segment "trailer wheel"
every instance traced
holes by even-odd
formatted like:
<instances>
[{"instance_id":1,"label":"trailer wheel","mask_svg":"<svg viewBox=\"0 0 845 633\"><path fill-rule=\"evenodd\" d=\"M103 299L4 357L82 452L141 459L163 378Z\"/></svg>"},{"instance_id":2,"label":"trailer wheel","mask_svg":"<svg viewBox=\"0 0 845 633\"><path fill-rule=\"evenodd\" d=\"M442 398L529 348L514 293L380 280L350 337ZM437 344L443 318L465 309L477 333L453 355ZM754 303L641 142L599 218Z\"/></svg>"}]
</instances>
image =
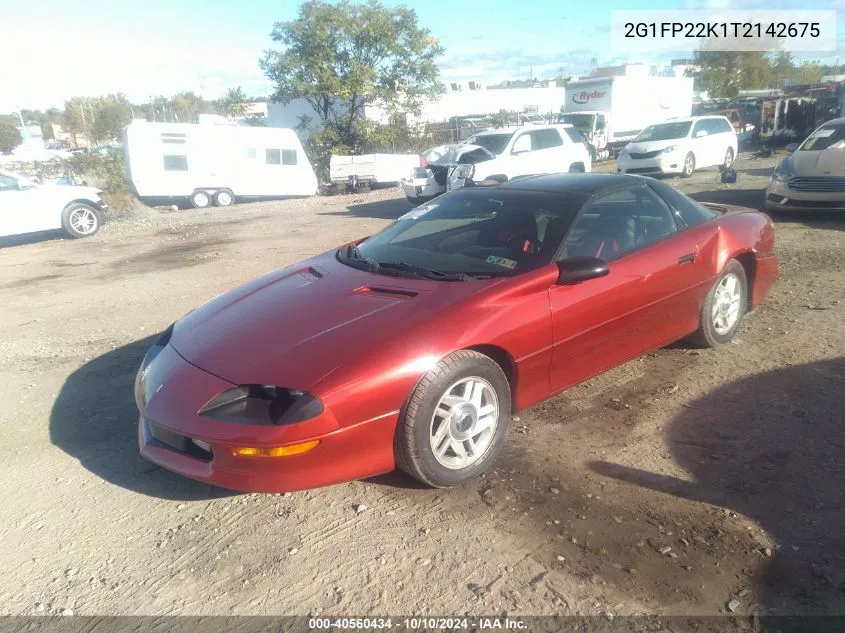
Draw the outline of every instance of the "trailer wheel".
<instances>
[{"instance_id":1,"label":"trailer wheel","mask_svg":"<svg viewBox=\"0 0 845 633\"><path fill-rule=\"evenodd\" d=\"M190 199L191 205L195 208L204 208L209 207L212 203L212 198L210 194L206 191L202 190L196 190L191 194Z\"/></svg>"},{"instance_id":2,"label":"trailer wheel","mask_svg":"<svg viewBox=\"0 0 845 633\"><path fill-rule=\"evenodd\" d=\"M214 206L223 207L231 206L234 202L234 195L231 191L226 189L223 189L216 192L213 197Z\"/></svg>"}]
</instances>

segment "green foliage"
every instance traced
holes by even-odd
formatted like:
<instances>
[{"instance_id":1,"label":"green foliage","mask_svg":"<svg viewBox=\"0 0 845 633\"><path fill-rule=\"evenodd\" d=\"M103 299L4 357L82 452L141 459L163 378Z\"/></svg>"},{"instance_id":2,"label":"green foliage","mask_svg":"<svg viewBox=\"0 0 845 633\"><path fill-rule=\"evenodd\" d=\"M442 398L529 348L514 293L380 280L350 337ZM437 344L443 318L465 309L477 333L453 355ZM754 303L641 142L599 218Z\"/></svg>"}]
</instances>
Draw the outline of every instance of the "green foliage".
<instances>
[{"instance_id":1,"label":"green foliage","mask_svg":"<svg viewBox=\"0 0 845 633\"><path fill-rule=\"evenodd\" d=\"M425 99L437 96L442 91L435 60L444 51L428 30L418 26L416 12L406 7L386 8L375 0L360 5L344 0L334 4L320 0L309 0L301 5L296 20L275 24L271 37L285 48L281 51L268 51L259 65L275 85L274 98L284 103L303 98L316 112L319 129L306 140L312 162L321 171L325 156L343 151L360 152L374 130L364 116L365 106L376 105L393 117L396 112L418 114ZM375 144L393 144L392 132L377 130Z\"/></svg>"},{"instance_id":2,"label":"green foliage","mask_svg":"<svg viewBox=\"0 0 845 633\"><path fill-rule=\"evenodd\" d=\"M106 98L101 100L97 105L94 118L91 127L91 140L98 144L117 141L121 138L124 127L130 123L132 119L131 108L117 101Z\"/></svg>"},{"instance_id":3,"label":"green foliage","mask_svg":"<svg viewBox=\"0 0 845 633\"><path fill-rule=\"evenodd\" d=\"M81 175L89 184L103 190L103 197L109 205L112 212L121 212L130 209L134 202L134 198L127 183L124 157L122 151L118 149L112 149L106 154L95 153L89 154L82 154L66 159L66 172Z\"/></svg>"},{"instance_id":4,"label":"green foliage","mask_svg":"<svg viewBox=\"0 0 845 633\"><path fill-rule=\"evenodd\" d=\"M247 113L249 108L248 99L241 86L229 89L221 102L220 106L223 114L235 118L244 117Z\"/></svg>"},{"instance_id":5,"label":"green foliage","mask_svg":"<svg viewBox=\"0 0 845 633\"><path fill-rule=\"evenodd\" d=\"M773 55L758 51L698 51L695 55L694 62L697 69L691 73L695 80L695 89L707 91L711 97L736 97L740 89L760 89L780 87L787 79L799 84L818 83L825 74L834 74L837 68L829 66L823 66L816 62L810 62L796 65L790 53L782 52Z\"/></svg>"},{"instance_id":6,"label":"green foliage","mask_svg":"<svg viewBox=\"0 0 845 633\"><path fill-rule=\"evenodd\" d=\"M0 153L10 153L15 147L19 146L22 142L21 134L18 128L15 124L8 121L0 121Z\"/></svg>"}]
</instances>

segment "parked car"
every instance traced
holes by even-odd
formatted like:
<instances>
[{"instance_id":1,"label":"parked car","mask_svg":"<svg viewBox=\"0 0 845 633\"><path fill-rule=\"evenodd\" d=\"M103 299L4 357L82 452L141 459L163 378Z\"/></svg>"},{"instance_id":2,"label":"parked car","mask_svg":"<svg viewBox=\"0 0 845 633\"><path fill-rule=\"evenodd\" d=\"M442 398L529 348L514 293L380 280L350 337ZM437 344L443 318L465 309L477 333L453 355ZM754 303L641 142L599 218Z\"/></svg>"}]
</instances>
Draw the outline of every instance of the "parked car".
<instances>
[{"instance_id":1,"label":"parked car","mask_svg":"<svg viewBox=\"0 0 845 633\"><path fill-rule=\"evenodd\" d=\"M103 223L108 207L99 195L103 192L93 187L81 186L46 184L38 185L27 178L7 171L0 171L0 237L30 233L55 229L63 229L70 236L76 238L87 237L95 234Z\"/></svg>"},{"instance_id":2,"label":"parked car","mask_svg":"<svg viewBox=\"0 0 845 633\"><path fill-rule=\"evenodd\" d=\"M670 120L647 127L628 145L623 149L617 161L617 172L635 174L679 174L687 178L698 168L716 166L731 167L737 154L738 146L737 136L731 123L723 116L701 116Z\"/></svg>"},{"instance_id":3,"label":"parked car","mask_svg":"<svg viewBox=\"0 0 845 633\"><path fill-rule=\"evenodd\" d=\"M773 223L765 214L746 208L701 205L659 181L615 174L561 174L519 178L501 185L462 188L412 210L376 234L271 273L207 302L167 328L145 355L136 377L140 452L144 458L186 477L237 490L278 492L326 485L388 472L398 466L430 486L458 486L489 469L505 443L510 416L617 365L686 336L707 347L728 343L740 329L744 315L762 301L777 276Z\"/></svg>"},{"instance_id":4,"label":"parked car","mask_svg":"<svg viewBox=\"0 0 845 633\"><path fill-rule=\"evenodd\" d=\"M469 138L466 143L483 147L493 154L494 158L480 163L464 162L451 171L447 184L447 190L456 189L489 179L504 182L517 176L570 172L590 172L592 167L589 150L581 133L570 125L535 125L486 131Z\"/></svg>"},{"instance_id":5,"label":"parked car","mask_svg":"<svg viewBox=\"0 0 845 633\"><path fill-rule=\"evenodd\" d=\"M845 117L829 121L818 128L799 146L795 145L786 147L793 152L779 164L773 173L765 192L765 206L768 211L812 210L845 210Z\"/></svg>"},{"instance_id":6,"label":"parked car","mask_svg":"<svg viewBox=\"0 0 845 633\"><path fill-rule=\"evenodd\" d=\"M420 155L420 164L412 170L410 177L401 180L401 184L406 197L411 204L419 204L432 199L446 191L448 177L452 170L461 162L474 163L482 162L493 159L494 155L484 148L477 145L465 144L452 144L434 147Z\"/></svg>"}]
</instances>

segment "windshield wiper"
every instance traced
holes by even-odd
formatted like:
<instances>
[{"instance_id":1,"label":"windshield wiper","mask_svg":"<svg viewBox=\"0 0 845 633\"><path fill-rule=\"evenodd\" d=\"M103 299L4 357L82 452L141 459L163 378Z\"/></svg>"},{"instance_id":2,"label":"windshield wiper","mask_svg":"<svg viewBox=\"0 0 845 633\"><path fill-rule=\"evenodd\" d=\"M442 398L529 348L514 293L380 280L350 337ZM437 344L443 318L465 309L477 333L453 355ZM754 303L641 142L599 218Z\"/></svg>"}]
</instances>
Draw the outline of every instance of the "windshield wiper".
<instances>
[{"instance_id":1,"label":"windshield wiper","mask_svg":"<svg viewBox=\"0 0 845 633\"><path fill-rule=\"evenodd\" d=\"M467 279L466 275L462 273L449 273L432 269L422 266L402 261L388 261L384 262L373 262L376 266L374 272L381 272L385 270L394 270L408 273L428 279L443 281L463 281Z\"/></svg>"}]
</instances>

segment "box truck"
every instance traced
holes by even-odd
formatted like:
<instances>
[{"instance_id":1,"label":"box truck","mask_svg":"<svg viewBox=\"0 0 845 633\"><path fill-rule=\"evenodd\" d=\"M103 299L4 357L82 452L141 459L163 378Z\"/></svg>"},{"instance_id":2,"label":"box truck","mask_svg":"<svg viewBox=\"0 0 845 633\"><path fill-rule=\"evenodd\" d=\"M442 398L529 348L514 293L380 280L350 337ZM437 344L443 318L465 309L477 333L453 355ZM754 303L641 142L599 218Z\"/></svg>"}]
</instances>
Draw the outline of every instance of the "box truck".
<instances>
[{"instance_id":1,"label":"box truck","mask_svg":"<svg viewBox=\"0 0 845 633\"><path fill-rule=\"evenodd\" d=\"M246 198L262 198L308 196L317 193L318 183L311 165L295 132L290 129L213 124L154 123L136 120L125 129L123 139L127 176L138 197L149 204L169 203L186 201L198 209L210 205L227 206Z\"/></svg>"},{"instance_id":2,"label":"box truck","mask_svg":"<svg viewBox=\"0 0 845 633\"><path fill-rule=\"evenodd\" d=\"M571 124L583 133L587 140L593 160L599 160L614 156L643 129L651 124L671 118L691 116L694 79L683 77L653 77L611 76L590 78L570 82L566 87L565 102L560 111L559 122Z\"/></svg>"}]
</instances>

